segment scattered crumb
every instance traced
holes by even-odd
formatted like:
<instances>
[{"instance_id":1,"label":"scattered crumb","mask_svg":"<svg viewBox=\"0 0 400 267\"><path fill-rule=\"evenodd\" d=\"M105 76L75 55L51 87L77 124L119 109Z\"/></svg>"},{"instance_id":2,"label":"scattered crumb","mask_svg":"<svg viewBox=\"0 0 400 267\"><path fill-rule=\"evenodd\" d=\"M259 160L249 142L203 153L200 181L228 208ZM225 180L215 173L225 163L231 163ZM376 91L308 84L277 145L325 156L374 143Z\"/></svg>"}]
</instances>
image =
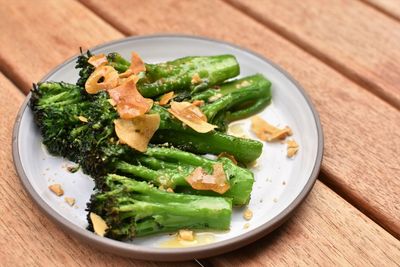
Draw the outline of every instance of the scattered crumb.
<instances>
[{"instance_id":1,"label":"scattered crumb","mask_svg":"<svg viewBox=\"0 0 400 267\"><path fill-rule=\"evenodd\" d=\"M262 203L263 203L263 199L260 199L259 202Z\"/></svg>"},{"instance_id":2,"label":"scattered crumb","mask_svg":"<svg viewBox=\"0 0 400 267\"><path fill-rule=\"evenodd\" d=\"M246 81L242 81L239 85L238 83L235 87L238 89L242 88L243 87L249 86L251 83L249 81L245 80Z\"/></svg>"},{"instance_id":3,"label":"scattered crumb","mask_svg":"<svg viewBox=\"0 0 400 267\"><path fill-rule=\"evenodd\" d=\"M248 229L250 225L251 224L248 223L244 224L243 229Z\"/></svg>"},{"instance_id":4,"label":"scattered crumb","mask_svg":"<svg viewBox=\"0 0 400 267\"><path fill-rule=\"evenodd\" d=\"M48 187L52 192L58 196L62 196L64 193L64 192L60 184L53 184Z\"/></svg>"},{"instance_id":5,"label":"scattered crumb","mask_svg":"<svg viewBox=\"0 0 400 267\"><path fill-rule=\"evenodd\" d=\"M166 191L170 193L173 193L174 192L172 188L167 188L167 190Z\"/></svg>"},{"instance_id":6,"label":"scattered crumb","mask_svg":"<svg viewBox=\"0 0 400 267\"><path fill-rule=\"evenodd\" d=\"M83 122L87 123L88 121L89 120L85 117L83 116L78 116L78 119L82 122Z\"/></svg>"},{"instance_id":7,"label":"scattered crumb","mask_svg":"<svg viewBox=\"0 0 400 267\"><path fill-rule=\"evenodd\" d=\"M273 202L276 203L278 202L278 199L277 198L273 198Z\"/></svg>"},{"instance_id":8,"label":"scattered crumb","mask_svg":"<svg viewBox=\"0 0 400 267\"><path fill-rule=\"evenodd\" d=\"M75 203L75 198L67 197L64 198L64 199L66 203L70 206L73 206Z\"/></svg>"},{"instance_id":9,"label":"scattered crumb","mask_svg":"<svg viewBox=\"0 0 400 267\"><path fill-rule=\"evenodd\" d=\"M51 169L49 168L44 169L47 171L48 171Z\"/></svg>"},{"instance_id":10,"label":"scattered crumb","mask_svg":"<svg viewBox=\"0 0 400 267\"><path fill-rule=\"evenodd\" d=\"M243 212L243 218L246 220L251 220L253 216L253 212L248 208Z\"/></svg>"},{"instance_id":11,"label":"scattered crumb","mask_svg":"<svg viewBox=\"0 0 400 267\"><path fill-rule=\"evenodd\" d=\"M182 240L189 241L193 241L194 239L194 232L190 230L189 230L182 229L178 231L178 238Z\"/></svg>"},{"instance_id":12,"label":"scattered crumb","mask_svg":"<svg viewBox=\"0 0 400 267\"><path fill-rule=\"evenodd\" d=\"M192 76L191 83L194 84L199 84L201 81L201 79L198 73L196 73Z\"/></svg>"},{"instance_id":13,"label":"scattered crumb","mask_svg":"<svg viewBox=\"0 0 400 267\"><path fill-rule=\"evenodd\" d=\"M286 185L286 181L282 181L282 185Z\"/></svg>"},{"instance_id":14,"label":"scattered crumb","mask_svg":"<svg viewBox=\"0 0 400 267\"><path fill-rule=\"evenodd\" d=\"M98 215L92 212L90 213L90 217L94 230L95 233L100 236L104 236L108 227L105 221Z\"/></svg>"},{"instance_id":15,"label":"scattered crumb","mask_svg":"<svg viewBox=\"0 0 400 267\"><path fill-rule=\"evenodd\" d=\"M295 155L296 155L299 149L299 146L296 141L292 139L293 140L290 140L286 142L287 144L287 157L291 158Z\"/></svg>"},{"instance_id":16,"label":"scattered crumb","mask_svg":"<svg viewBox=\"0 0 400 267\"><path fill-rule=\"evenodd\" d=\"M208 102L214 102L223 96L223 95L219 93L217 94L216 94L212 96L208 99Z\"/></svg>"}]
</instances>

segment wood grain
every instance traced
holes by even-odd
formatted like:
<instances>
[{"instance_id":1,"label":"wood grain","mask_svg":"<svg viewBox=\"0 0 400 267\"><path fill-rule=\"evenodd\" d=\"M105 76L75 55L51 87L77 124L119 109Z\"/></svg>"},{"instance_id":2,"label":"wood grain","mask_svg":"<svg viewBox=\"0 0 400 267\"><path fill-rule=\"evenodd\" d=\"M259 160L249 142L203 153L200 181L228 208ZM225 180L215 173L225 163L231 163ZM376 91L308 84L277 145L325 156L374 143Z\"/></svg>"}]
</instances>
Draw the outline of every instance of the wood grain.
<instances>
[{"instance_id":1,"label":"wood grain","mask_svg":"<svg viewBox=\"0 0 400 267\"><path fill-rule=\"evenodd\" d=\"M323 170L328 182L355 205L395 235L400 237L400 200L398 196L400 191L400 145L398 141L400 137L400 112L374 95L362 88L322 62L237 10L221 1L207 1L207 5L200 1L180 1L170 0L128 1L122 6L115 5L112 0L103 1L102 5L98 5L95 0L84 0L85 4L94 10L107 21L111 21L115 27L128 34L147 34L163 32L178 32L208 36L236 43L258 52L282 66L298 80L310 95L320 114L325 136L325 148ZM131 10L135 10L135 16L130 15ZM197 16L183 16L193 13Z\"/></svg>"},{"instance_id":2,"label":"wood grain","mask_svg":"<svg viewBox=\"0 0 400 267\"><path fill-rule=\"evenodd\" d=\"M79 47L88 48L100 43L123 37L121 33L115 30L78 2L65 0L50 1L40 0L34 2L22 0L8 1L8 4L0 4L1 31L0 38L1 49L0 60L1 70L17 84L24 92L28 92L32 82L36 82L45 75L48 71L75 54L79 53Z\"/></svg>"},{"instance_id":3,"label":"wood grain","mask_svg":"<svg viewBox=\"0 0 400 267\"><path fill-rule=\"evenodd\" d=\"M269 27L274 29L287 38L347 75L395 106L400 109L400 59L399 45L400 41L400 24L377 10L358 1L336 0L307 0L294 3L290 0L279 1L277 5L275 1L253 0L248 1L234 0L228 0L232 3Z\"/></svg>"},{"instance_id":4,"label":"wood grain","mask_svg":"<svg viewBox=\"0 0 400 267\"><path fill-rule=\"evenodd\" d=\"M398 0L361 0L369 4L374 7L378 10L400 21L400 1Z\"/></svg>"},{"instance_id":5,"label":"wood grain","mask_svg":"<svg viewBox=\"0 0 400 267\"><path fill-rule=\"evenodd\" d=\"M12 126L19 108L24 98L23 94L0 73L0 94L4 97L0 97L0 124L3 128L0 132L0 159L2 170L0 174L0 194L1 198L0 207L0 266L139 266L176 266L176 263L166 264L138 261L120 257L98 251L68 235L48 219L44 215L27 195L20 182L13 167L11 147ZM193 262L182 262L179 266L199 266Z\"/></svg>"},{"instance_id":6,"label":"wood grain","mask_svg":"<svg viewBox=\"0 0 400 267\"><path fill-rule=\"evenodd\" d=\"M253 267L260 266L391 266L398 266L400 259L400 242L357 210L342 199L321 183L317 182L314 188L305 202L288 222L271 235L251 245L236 251L217 257L208 260L216 266L222 267L239 266Z\"/></svg>"}]
</instances>

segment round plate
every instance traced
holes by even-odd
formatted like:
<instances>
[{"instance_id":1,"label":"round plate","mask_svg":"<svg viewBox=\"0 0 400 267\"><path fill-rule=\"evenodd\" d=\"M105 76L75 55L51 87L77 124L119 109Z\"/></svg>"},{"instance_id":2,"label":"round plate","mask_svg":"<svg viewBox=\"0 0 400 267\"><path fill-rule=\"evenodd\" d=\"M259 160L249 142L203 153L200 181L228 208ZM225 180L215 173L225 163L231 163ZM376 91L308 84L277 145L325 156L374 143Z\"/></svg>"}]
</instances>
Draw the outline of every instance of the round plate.
<instances>
[{"instance_id":1,"label":"round plate","mask_svg":"<svg viewBox=\"0 0 400 267\"><path fill-rule=\"evenodd\" d=\"M209 257L236 249L260 238L272 231L286 220L293 211L304 199L311 189L319 172L323 150L323 135L318 115L304 91L285 71L261 56L240 47L223 42L199 37L170 35L132 37L112 42L90 49L94 53L120 52L125 58L130 58L130 51L136 51L147 62L151 63L170 60L191 55L206 55L229 54L235 55L240 64L241 76L262 73L272 82L273 102L259 115L270 123L280 126L290 125L294 133L292 137L300 144L300 150L292 160L286 157L286 145L281 143L264 143L263 154L252 169L255 175L255 182L249 207L253 212L253 218L249 221L244 220L243 215L244 208L234 210L230 231L197 233L205 242L200 242L195 246L175 248L171 247L171 235L165 234L142 238L137 238L130 242L122 242L100 237L85 229L87 225L85 207L94 186L93 181L87 176L79 172L72 174L65 169L74 164L61 158L49 155L41 142L41 136L33 120L32 112L28 106L29 95L21 108L15 124L13 136L13 155L16 169L26 190L45 213L64 229L92 246L114 253L139 259L152 260L173 261ZM41 80L63 81L75 83L78 77L78 72L75 68L76 56L57 67ZM65 192L64 196L76 198L76 205L71 207L60 197L55 196L47 187L54 183L61 183ZM234 122L234 129L242 129L247 136L255 138L249 130L249 120Z\"/></svg>"}]
</instances>

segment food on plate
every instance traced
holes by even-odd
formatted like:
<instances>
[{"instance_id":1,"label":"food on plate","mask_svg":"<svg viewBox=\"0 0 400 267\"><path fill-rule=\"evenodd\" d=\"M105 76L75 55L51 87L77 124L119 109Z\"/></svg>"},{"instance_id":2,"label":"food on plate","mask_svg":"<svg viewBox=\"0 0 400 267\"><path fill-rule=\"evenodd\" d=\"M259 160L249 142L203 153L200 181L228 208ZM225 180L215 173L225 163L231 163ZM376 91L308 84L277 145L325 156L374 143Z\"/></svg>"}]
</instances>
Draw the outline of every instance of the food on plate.
<instances>
[{"instance_id":1,"label":"food on plate","mask_svg":"<svg viewBox=\"0 0 400 267\"><path fill-rule=\"evenodd\" d=\"M58 196L62 196L64 194L64 190L62 188L60 184L53 184L48 187L54 194Z\"/></svg>"},{"instance_id":2,"label":"food on plate","mask_svg":"<svg viewBox=\"0 0 400 267\"><path fill-rule=\"evenodd\" d=\"M299 146L296 141L292 139L293 140L289 140L286 142L287 146L287 156L290 158L294 157L297 153L299 149Z\"/></svg>"},{"instance_id":3,"label":"food on plate","mask_svg":"<svg viewBox=\"0 0 400 267\"><path fill-rule=\"evenodd\" d=\"M41 131L43 142L51 154L64 157L74 162L95 181L95 190L87 206L89 229L99 235L121 240L158 233L180 231L186 236L195 229L227 230L230 226L232 207L249 204L254 179L253 173L244 166L260 157L263 144L256 140L232 136L226 133L231 122L250 117L263 110L271 102L271 84L263 75L259 74L229 81L239 74L239 65L233 55L193 56L155 64L147 64L133 51L130 62L117 53L94 55L88 52L79 56L76 66L79 70L79 79L76 84L61 82L45 82L34 85L30 102L35 121ZM76 200L64 198L66 202L72 206ZM213 156L204 158L205 153Z\"/></svg>"}]
</instances>

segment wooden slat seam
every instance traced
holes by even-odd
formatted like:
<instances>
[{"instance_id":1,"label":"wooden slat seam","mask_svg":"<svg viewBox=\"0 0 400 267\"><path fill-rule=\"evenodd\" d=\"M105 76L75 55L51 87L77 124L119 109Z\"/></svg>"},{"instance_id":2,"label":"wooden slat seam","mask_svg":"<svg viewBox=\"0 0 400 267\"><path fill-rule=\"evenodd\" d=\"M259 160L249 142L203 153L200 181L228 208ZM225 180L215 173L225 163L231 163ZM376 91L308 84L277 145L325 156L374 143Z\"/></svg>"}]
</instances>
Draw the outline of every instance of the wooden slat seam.
<instances>
[{"instance_id":1,"label":"wooden slat seam","mask_svg":"<svg viewBox=\"0 0 400 267\"><path fill-rule=\"evenodd\" d=\"M396 22L400 22L400 17L398 17L394 14L375 4L371 2L364 0L358 0L360 1L364 4L367 5L372 8L381 13L382 13L392 19L396 21Z\"/></svg>"},{"instance_id":2,"label":"wooden slat seam","mask_svg":"<svg viewBox=\"0 0 400 267\"><path fill-rule=\"evenodd\" d=\"M272 21L258 15L241 3L236 2L232 2L229 0L219 0L228 4L247 16L253 19L259 23L265 26L275 33L279 35L286 40L292 43L299 48L314 57L318 59L324 63L356 84L377 96L397 109L400 110L400 102L392 98L377 84L366 79L355 71L325 54L289 32L282 27Z\"/></svg>"},{"instance_id":3,"label":"wooden slat seam","mask_svg":"<svg viewBox=\"0 0 400 267\"><path fill-rule=\"evenodd\" d=\"M381 218L380 213L378 212L373 212L374 208L365 200L361 198L349 191L348 187L337 179L327 178L331 175L325 173L325 171L321 171L323 172L319 174L318 179L329 188L351 205L388 232L397 239L400 240L400 235L394 231L389 227L383 223L385 220Z\"/></svg>"},{"instance_id":4,"label":"wooden slat seam","mask_svg":"<svg viewBox=\"0 0 400 267\"><path fill-rule=\"evenodd\" d=\"M84 2L83 2L80 0L74 0L77 2L85 8L85 9L89 10L99 18L108 24L112 27L117 31L121 33L126 36L135 35L137 35L137 33L133 32L125 27L124 25L117 22L118 21L113 21L111 17L106 13L102 12L99 10L94 10Z\"/></svg>"},{"instance_id":5,"label":"wooden slat seam","mask_svg":"<svg viewBox=\"0 0 400 267\"><path fill-rule=\"evenodd\" d=\"M11 66L2 56L0 52L0 73L4 75L15 87L19 89L19 91L23 94L24 90L22 89L24 86L22 79L20 79L17 73L18 72L13 72Z\"/></svg>"}]
</instances>

